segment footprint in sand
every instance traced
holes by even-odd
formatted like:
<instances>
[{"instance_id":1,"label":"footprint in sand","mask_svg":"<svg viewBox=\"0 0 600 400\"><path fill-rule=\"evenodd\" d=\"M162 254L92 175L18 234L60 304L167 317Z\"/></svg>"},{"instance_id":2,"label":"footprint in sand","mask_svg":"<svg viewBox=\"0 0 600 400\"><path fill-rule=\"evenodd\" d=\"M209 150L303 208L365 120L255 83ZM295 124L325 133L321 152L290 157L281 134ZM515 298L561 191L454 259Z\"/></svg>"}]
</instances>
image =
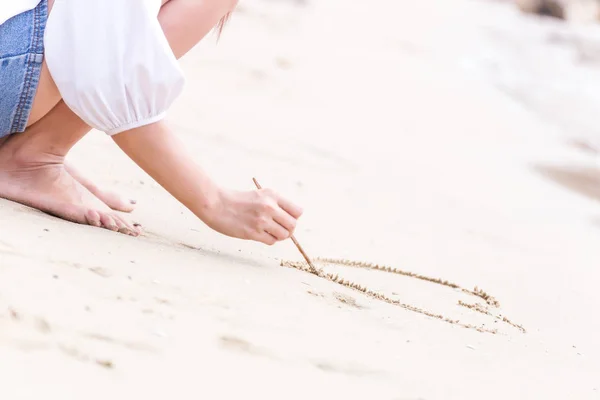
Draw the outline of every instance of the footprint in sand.
<instances>
[{"instance_id":1,"label":"footprint in sand","mask_svg":"<svg viewBox=\"0 0 600 400\"><path fill-rule=\"evenodd\" d=\"M219 343L222 348L238 352L240 352L256 356L269 357L267 358L275 359L275 357L266 349L258 347L247 341L238 337L230 335L224 335L219 338Z\"/></svg>"},{"instance_id":2,"label":"footprint in sand","mask_svg":"<svg viewBox=\"0 0 600 400\"><path fill-rule=\"evenodd\" d=\"M314 366L323 371L328 372L337 373L354 377L361 377L368 376L383 375L383 372L370 369L365 367L361 365L343 365L339 363L334 363L326 361L319 361L313 363Z\"/></svg>"},{"instance_id":3,"label":"footprint in sand","mask_svg":"<svg viewBox=\"0 0 600 400\"><path fill-rule=\"evenodd\" d=\"M588 167L570 167L548 166L538 166L534 169L545 177L576 193L600 202L600 169Z\"/></svg>"},{"instance_id":4,"label":"footprint in sand","mask_svg":"<svg viewBox=\"0 0 600 400\"><path fill-rule=\"evenodd\" d=\"M570 146L577 149L582 152L589 155L594 156L600 155L600 148L589 142L584 140L583 140L576 139L569 142Z\"/></svg>"}]
</instances>

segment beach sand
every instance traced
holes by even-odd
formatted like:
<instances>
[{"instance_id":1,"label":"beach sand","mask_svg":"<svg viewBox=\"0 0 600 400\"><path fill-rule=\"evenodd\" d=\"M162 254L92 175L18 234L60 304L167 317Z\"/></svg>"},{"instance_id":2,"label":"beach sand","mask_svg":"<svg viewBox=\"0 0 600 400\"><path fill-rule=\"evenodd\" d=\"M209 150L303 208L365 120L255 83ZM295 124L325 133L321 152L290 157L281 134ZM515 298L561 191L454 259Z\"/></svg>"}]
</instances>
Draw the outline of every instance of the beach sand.
<instances>
[{"instance_id":1,"label":"beach sand","mask_svg":"<svg viewBox=\"0 0 600 400\"><path fill-rule=\"evenodd\" d=\"M205 168L219 181L232 188L253 189L252 177L298 202L306 209L296 235L310 256L356 260L380 264L455 283L467 289L481 288L498 300L500 308L488 307L498 319L459 305L486 302L462 291L409 277L348 267L324 266L325 270L403 303L461 323L454 324L376 299L358 291L280 264L282 260L302 261L290 240L273 247L230 239L212 232L127 159L105 135L94 131L73 152L72 161L103 185L135 197L139 206L131 217L145 227L146 235L136 238L69 223L0 199L0 400L43 399L429 399L600 399L600 290L600 141L595 124L600 103L594 46L600 46L600 26L578 26L522 15L507 2L444 0L346 2L334 0L298 2L246 0L240 6L218 45L210 37L182 60L188 84L167 119ZM526 333L502 321L503 316L524 327ZM495 334L464 328L461 324L493 330Z\"/></svg>"}]
</instances>

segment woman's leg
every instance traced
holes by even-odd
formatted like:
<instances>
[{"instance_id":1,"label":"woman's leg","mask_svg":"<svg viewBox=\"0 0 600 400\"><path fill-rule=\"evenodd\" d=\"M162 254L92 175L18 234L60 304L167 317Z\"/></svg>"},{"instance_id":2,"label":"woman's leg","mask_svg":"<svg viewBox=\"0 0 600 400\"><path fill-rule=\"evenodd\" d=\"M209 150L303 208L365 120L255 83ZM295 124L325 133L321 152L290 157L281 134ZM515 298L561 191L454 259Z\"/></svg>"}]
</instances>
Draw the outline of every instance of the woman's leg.
<instances>
[{"instance_id":1,"label":"woman's leg","mask_svg":"<svg viewBox=\"0 0 600 400\"><path fill-rule=\"evenodd\" d=\"M0 143L0 197L15 201L41 210L71 221L103 227L128 233L135 233L134 229L123 218L112 212L85 187L71 176L64 165L66 154L91 129L65 105L57 91L52 93L54 85L49 74L43 74L40 83L40 89L37 94L32 115L39 115L56 100L52 108L22 133L9 137L4 143ZM177 57L181 57L203 38L218 22L222 17L231 11L236 4L236 0L167 0L161 10L159 18L165 34ZM87 180L79 178L89 186ZM46 100L38 101L38 97Z\"/></svg>"}]
</instances>

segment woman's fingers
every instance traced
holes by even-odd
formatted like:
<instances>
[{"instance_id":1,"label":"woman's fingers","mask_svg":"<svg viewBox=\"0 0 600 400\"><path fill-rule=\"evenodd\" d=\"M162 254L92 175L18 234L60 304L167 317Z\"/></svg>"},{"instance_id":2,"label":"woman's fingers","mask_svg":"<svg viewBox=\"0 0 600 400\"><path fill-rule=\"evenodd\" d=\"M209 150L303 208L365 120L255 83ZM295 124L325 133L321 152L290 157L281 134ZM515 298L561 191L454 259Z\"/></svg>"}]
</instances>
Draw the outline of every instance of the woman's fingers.
<instances>
[{"instance_id":1,"label":"woman's fingers","mask_svg":"<svg viewBox=\"0 0 600 400\"><path fill-rule=\"evenodd\" d=\"M264 232L257 234L259 235L253 239L257 241L261 242L267 245L271 246L278 242L277 238L265 231L262 231Z\"/></svg>"},{"instance_id":2,"label":"woman's fingers","mask_svg":"<svg viewBox=\"0 0 600 400\"><path fill-rule=\"evenodd\" d=\"M257 191L251 192L239 193L245 195L251 195L251 203L240 203L246 207L246 220L243 237L270 245L290 238L296 228L297 220L302 214L302 209L290 201L281 197L277 193L270 189L258 189ZM240 221L239 216L235 220Z\"/></svg>"},{"instance_id":3,"label":"woman's fingers","mask_svg":"<svg viewBox=\"0 0 600 400\"><path fill-rule=\"evenodd\" d=\"M279 208L275 213L273 217L274 221L285 229L288 233L288 237L293 234L296 227L297 221L294 217L281 208Z\"/></svg>"},{"instance_id":4,"label":"woman's fingers","mask_svg":"<svg viewBox=\"0 0 600 400\"><path fill-rule=\"evenodd\" d=\"M262 220L264 225L262 228L271 235L275 237L279 241L288 239L293 233L296 227L297 220L302 214L302 209L298 206L280 196L269 188L262 192L267 195L263 199L265 206L265 211Z\"/></svg>"},{"instance_id":5,"label":"woman's fingers","mask_svg":"<svg viewBox=\"0 0 600 400\"><path fill-rule=\"evenodd\" d=\"M299 219L303 212L302 208L295 204L289 200L281 196L270 188L258 190L263 196L263 201L267 202L274 201L278 207L282 209L294 218Z\"/></svg>"},{"instance_id":6,"label":"woman's fingers","mask_svg":"<svg viewBox=\"0 0 600 400\"><path fill-rule=\"evenodd\" d=\"M300 218L303 213L303 209L290 201L282 197L278 196L277 201L278 205L285 211L294 218L296 219Z\"/></svg>"},{"instance_id":7,"label":"woman's fingers","mask_svg":"<svg viewBox=\"0 0 600 400\"><path fill-rule=\"evenodd\" d=\"M274 237L279 241L285 240L289 238L290 236L290 232L274 220L270 220L272 221L264 228L265 231Z\"/></svg>"}]
</instances>

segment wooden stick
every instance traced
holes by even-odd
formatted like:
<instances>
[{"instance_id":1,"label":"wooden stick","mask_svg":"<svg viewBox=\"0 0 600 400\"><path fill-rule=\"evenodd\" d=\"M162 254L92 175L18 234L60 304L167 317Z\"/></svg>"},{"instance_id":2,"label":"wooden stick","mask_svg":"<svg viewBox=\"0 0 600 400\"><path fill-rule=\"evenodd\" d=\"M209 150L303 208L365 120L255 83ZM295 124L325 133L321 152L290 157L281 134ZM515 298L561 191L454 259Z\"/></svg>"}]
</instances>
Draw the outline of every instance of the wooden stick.
<instances>
[{"instance_id":1,"label":"wooden stick","mask_svg":"<svg viewBox=\"0 0 600 400\"><path fill-rule=\"evenodd\" d=\"M293 242L306 261L311 270L310 272L316 275L319 275L319 272L303 249L302 247L294 236L295 235L291 235L290 237ZM258 190L262 189L262 188L258 181L254 178L253 177L253 181Z\"/></svg>"}]
</instances>

